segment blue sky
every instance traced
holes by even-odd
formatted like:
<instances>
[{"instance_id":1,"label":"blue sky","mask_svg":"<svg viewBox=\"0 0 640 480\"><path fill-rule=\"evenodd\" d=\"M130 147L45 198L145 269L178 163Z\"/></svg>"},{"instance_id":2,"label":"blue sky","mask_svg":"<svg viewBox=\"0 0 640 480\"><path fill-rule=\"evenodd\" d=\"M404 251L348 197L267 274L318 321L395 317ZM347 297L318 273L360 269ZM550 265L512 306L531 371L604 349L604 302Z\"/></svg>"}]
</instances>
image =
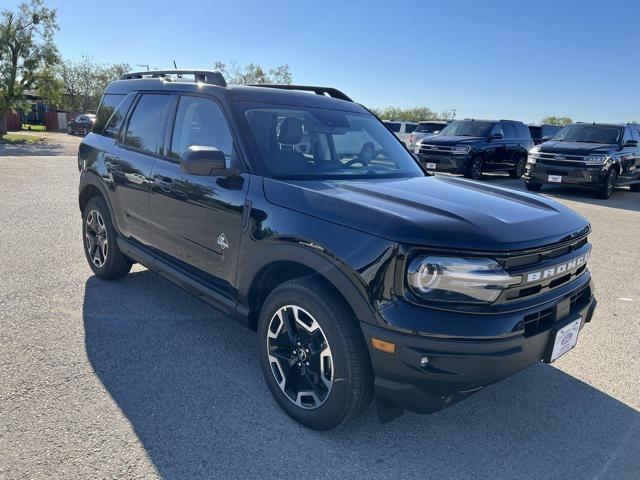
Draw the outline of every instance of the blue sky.
<instances>
[{"instance_id":1,"label":"blue sky","mask_svg":"<svg viewBox=\"0 0 640 480\"><path fill-rule=\"evenodd\" d=\"M215 2L198 0L171 3L172 7L150 0L96 2L51 0L46 3L58 10L60 28L56 40L63 57L77 59L86 52L99 62L123 62L169 68L174 58L180 67L211 67L217 59L273 66L288 62L295 83L335 86L366 106L427 106L436 112L456 108L458 117L511 118L536 122L546 115L569 116L578 121L640 121L640 43L636 40L640 24L640 3L617 1L515 1L368 1L235 1ZM19 1L2 0L2 6L14 7Z\"/></svg>"}]
</instances>

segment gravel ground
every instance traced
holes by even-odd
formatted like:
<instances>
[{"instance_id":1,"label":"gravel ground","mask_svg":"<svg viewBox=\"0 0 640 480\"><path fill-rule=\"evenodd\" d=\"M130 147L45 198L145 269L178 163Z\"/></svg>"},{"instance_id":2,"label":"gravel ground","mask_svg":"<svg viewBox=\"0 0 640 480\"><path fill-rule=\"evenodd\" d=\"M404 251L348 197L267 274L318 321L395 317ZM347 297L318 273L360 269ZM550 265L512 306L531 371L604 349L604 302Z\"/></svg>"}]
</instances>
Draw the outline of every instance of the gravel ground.
<instances>
[{"instance_id":1,"label":"gravel ground","mask_svg":"<svg viewBox=\"0 0 640 480\"><path fill-rule=\"evenodd\" d=\"M600 304L592 323L583 330L578 347L551 366L540 364L483 391L461 403L431 416L405 415L389 424L379 425L373 408L347 427L328 433L311 432L297 425L279 410L264 384L257 362L253 333L152 273L138 267L125 279L109 283L93 277L82 252L77 193L78 174L75 155L79 139L50 133L48 144L0 149L0 478L279 478L288 476L308 478L580 478L640 478L640 213L640 195L620 189L609 201L595 200L587 193L558 188L542 190L590 218L593 225L591 267ZM486 181L521 188L520 182L496 175Z\"/></svg>"}]
</instances>

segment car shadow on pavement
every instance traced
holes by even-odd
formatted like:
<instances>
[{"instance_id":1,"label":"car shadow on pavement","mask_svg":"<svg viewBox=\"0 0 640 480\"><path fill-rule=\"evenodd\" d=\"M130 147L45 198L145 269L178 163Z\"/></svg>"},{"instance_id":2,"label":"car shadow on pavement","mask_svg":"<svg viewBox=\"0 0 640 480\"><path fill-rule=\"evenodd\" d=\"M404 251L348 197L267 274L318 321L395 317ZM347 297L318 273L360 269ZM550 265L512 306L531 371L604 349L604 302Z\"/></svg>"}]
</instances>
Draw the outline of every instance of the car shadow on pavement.
<instances>
[{"instance_id":1,"label":"car shadow on pavement","mask_svg":"<svg viewBox=\"0 0 640 480\"><path fill-rule=\"evenodd\" d=\"M265 385L257 359L255 334L150 271L140 271L112 283L91 276L86 283L83 312L87 354L95 373L128 420L161 477L166 478L402 478L631 478L640 471L640 412L550 365L538 365L495 385L458 404L433 415L421 416L408 413L388 424L379 424L373 407L349 425L331 432L314 432L297 425L278 408Z\"/></svg>"}]
</instances>

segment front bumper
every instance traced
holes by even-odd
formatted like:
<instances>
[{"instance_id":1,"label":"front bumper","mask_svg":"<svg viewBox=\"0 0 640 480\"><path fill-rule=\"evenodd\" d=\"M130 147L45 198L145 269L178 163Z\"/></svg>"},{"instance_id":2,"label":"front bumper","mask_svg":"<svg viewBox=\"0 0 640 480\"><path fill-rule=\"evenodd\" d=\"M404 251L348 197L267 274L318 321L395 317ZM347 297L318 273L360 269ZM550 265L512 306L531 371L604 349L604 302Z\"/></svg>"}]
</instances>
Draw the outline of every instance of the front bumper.
<instances>
[{"instance_id":1,"label":"front bumper","mask_svg":"<svg viewBox=\"0 0 640 480\"><path fill-rule=\"evenodd\" d=\"M525 174L523 178L527 181L538 183L542 183L559 184L555 182L549 182L549 175L561 176L562 180L560 184L566 184L580 186L597 188L601 186L606 176L607 169L602 166L569 166L557 164L539 162L535 164L527 164Z\"/></svg>"},{"instance_id":2,"label":"front bumper","mask_svg":"<svg viewBox=\"0 0 640 480\"><path fill-rule=\"evenodd\" d=\"M582 318L581 328L591 319L597 303L593 295L593 283L589 279L578 288L558 299L520 311L490 315L452 314L452 317L465 317L470 330L479 333L478 324L506 326L514 325L510 332L493 331L493 336L460 337L457 331L455 336L443 336L442 312L407 304L402 307L405 315L419 315L427 329L441 330L438 336L426 335L419 332L407 333L362 323L362 329L369 348L370 356L375 375L375 393L378 398L405 409L420 413L434 412L463 399L487 385L494 383L542 360L549 347L550 339L556 330L578 318ZM386 353L372 347L373 337L396 345L394 353ZM451 318L451 324L460 326L460 318ZM426 365L420 365L424 356L428 361ZM534 325L526 325L536 318Z\"/></svg>"},{"instance_id":3,"label":"front bumper","mask_svg":"<svg viewBox=\"0 0 640 480\"><path fill-rule=\"evenodd\" d=\"M426 153L418 153L418 157L422 165L426 170L433 171L437 171L462 174L466 171L467 164L469 160L469 155L437 154L437 155ZM436 168L428 168L428 164L435 164Z\"/></svg>"}]
</instances>

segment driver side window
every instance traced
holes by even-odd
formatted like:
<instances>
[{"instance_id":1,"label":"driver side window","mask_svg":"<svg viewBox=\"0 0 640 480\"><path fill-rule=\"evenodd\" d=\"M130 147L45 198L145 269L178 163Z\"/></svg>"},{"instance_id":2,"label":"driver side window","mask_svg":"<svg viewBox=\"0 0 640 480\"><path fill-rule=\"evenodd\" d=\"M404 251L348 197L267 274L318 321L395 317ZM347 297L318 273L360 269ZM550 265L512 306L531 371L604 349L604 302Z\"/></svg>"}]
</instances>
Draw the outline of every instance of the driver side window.
<instances>
[{"instance_id":1,"label":"driver side window","mask_svg":"<svg viewBox=\"0 0 640 480\"><path fill-rule=\"evenodd\" d=\"M495 124L490 134L490 135L499 134L503 136L504 139L504 133L502 127L500 123L496 123L498 124Z\"/></svg>"},{"instance_id":2,"label":"driver side window","mask_svg":"<svg viewBox=\"0 0 640 480\"><path fill-rule=\"evenodd\" d=\"M235 165L237 157L234 150L233 135L227 123L224 113L215 101L199 97L181 96L176 115L171 144L170 156L177 159L191 146L200 146L215 147L224 153L228 168Z\"/></svg>"}]
</instances>

